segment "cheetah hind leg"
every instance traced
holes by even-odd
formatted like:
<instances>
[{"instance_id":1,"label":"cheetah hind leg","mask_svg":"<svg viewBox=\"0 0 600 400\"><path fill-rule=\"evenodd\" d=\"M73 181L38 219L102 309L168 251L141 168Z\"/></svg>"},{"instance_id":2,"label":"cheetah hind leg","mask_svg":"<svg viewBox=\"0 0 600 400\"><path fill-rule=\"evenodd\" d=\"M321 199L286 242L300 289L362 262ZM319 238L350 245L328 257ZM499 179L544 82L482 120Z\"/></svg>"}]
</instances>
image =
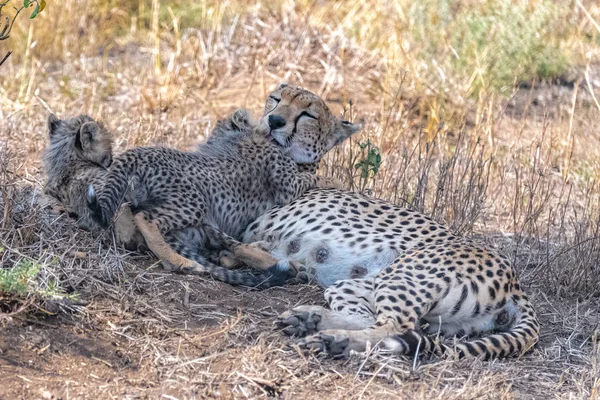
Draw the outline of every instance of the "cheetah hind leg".
<instances>
[{"instance_id":1,"label":"cheetah hind leg","mask_svg":"<svg viewBox=\"0 0 600 400\"><path fill-rule=\"evenodd\" d=\"M156 221L147 221L144 217L144 213L139 213L134 216L135 224L142 234L149 248L160 260L164 268L168 271L178 271L191 273L196 272L204 272L205 268L200 264L181 255L174 251L165 240L160 230Z\"/></svg>"},{"instance_id":2,"label":"cheetah hind leg","mask_svg":"<svg viewBox=\"0 0 600 400\"><path fill-rule=\"evenodd\" d=\"M140 253L146 253L148 250L143 236L137 227L129 204L122 204L119 211L115 217L114 224L114 228L117 244L124 247L126 249L132 251L137 251Z\"/></svg>"},{"instance_id":3,"label":"cheetah hind leg","mask_svg":"<svg viewBox=\"0 0 600 400\"><path fill-rule=\"evenodd\" d=\"M237 266L241 264L246 265L259 270L264 271L274 266L280 266L285 269L289 269L289 265L281 265L286 262L281 262L272 256L268 251L269 243L265 242L258 242L250 244L242 243L218 229L205 223L203 227L211 246L224 249L225 251L223 260L219 260L225 266Z\"/></svg>"}]
</instances>

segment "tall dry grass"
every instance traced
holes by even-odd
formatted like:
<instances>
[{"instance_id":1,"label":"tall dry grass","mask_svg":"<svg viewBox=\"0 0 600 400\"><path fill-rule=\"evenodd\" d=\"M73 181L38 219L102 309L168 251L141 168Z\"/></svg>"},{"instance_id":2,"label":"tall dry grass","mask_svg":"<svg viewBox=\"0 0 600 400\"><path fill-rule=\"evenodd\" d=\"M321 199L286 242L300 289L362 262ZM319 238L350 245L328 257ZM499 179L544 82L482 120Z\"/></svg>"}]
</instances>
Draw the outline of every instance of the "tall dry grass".
<instances>
[{"instance_id":1,"label":"tall dry grass","mask_svg":"<svg viewBox=\"0 0 600 400\"><path fill-rule=\"evenodd\" d=\"M102 118L115 133L118 148L157 143L186 148L204 137L216 120L237 107L249 107L259 114L265 95L276 82L288 81L308 87L327 99L335 112L366 123L362 136L332 152L322 165L322 173L338 176L349 187L425 212L450 225L456 232L503 232L510 236L515 260L535 246L538 256L526 263L528 273L553 281L549 291L559 295L596 296L600 289L598 224L600 216L599 198L600 84L600 9L595 2L531 0L522 2L449 0L339 1L284 1L270 2L162 0L68 0L52 4L33 21L18 20L10 41L1 43L15 51L2 68L0 92L1 141L14 154L9 170L26 181L41 182L39 156L45 143L44 121L49 110L65 116L84 112ZM383 156L377 175L362 176L356 166L365 155L360 146L368 139Z\"/></svg>"}]
</instances>

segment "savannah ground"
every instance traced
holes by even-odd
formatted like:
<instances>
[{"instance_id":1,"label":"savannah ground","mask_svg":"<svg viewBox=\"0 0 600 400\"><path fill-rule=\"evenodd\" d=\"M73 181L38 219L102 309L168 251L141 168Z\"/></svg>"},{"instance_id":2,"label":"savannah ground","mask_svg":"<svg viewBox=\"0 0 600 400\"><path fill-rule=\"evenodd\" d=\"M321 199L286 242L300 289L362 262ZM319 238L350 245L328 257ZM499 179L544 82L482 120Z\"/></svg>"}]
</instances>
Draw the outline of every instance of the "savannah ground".
<instances>
[{"instance_id":1,"label":"savannah ground","mask_svg":"<svg viewBox=\"0 0 600 400\"><path fill-rule=\"evenodd\" d=\"M600 8L595 1L417 0L228 2L177 0L67 0L50 3L33 21L21 14L8 40L0 41L0 58L14 51L0 69L0 398L91 398L417 398L421 399L524 398L599 399L600 393ZM63 118L85 113L102 119L113 132L117 150L143 145L165 145L188 149L203 140L218 120L236 108L247 107L258 117L267 92L278 82L297 83L323 96L336 114L365 122L362 135L329 154L320 173L340 177L348 188L426 212L458 232L491 242L512 258L542 322L541 344L520 359L487 361L390 358L374 353L337 361L299 353L271 326L275 315L297 304L322 304L322 290L309 284L251 292L207 279L164 273L154 258L126 253L115 247L112 237L93 238L64 216L53 214L37 202L45 178L40 161L47 134L45 122L50 110Z\"/></svg>"}]
</instances>

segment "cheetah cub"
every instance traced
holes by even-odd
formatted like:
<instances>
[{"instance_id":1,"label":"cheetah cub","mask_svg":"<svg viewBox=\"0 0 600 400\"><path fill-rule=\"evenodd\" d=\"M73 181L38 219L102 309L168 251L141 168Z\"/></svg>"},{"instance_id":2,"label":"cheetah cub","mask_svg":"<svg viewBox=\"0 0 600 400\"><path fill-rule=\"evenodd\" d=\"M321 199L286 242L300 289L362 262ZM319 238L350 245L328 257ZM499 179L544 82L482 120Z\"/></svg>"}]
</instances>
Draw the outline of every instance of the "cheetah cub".
<instances>
[{"instance_id":1,"label":"cheetah cub","mask_svg":"<svg viewBox=\"0 0 600 400\"><path fill-rule=\"evenodd\" d=\"M90 216L86 198L89 184L92 183L101 187L106 180L108 171L105 167L111 163L112 156L111 135L100 123L85 115L62 121L52 114L49 118L49 144L45 153L45 168L48 176L44 191L48 205L60 204L64 210L68 211L69 216L78 220L78 226L98 234L100 227ZM207 271L216 279L233 284L261 288L280 285L285 282L286 274L275 275L269 270L257 276L248 273L230 270L207 262L193 244L197 239L196 229L190 229L167 235L167 242L187 257L205 264ZM122 244L130 250L145 248L144 239L136 228L130 208L127 204L123 204L113 223L117 243ZM243 257L264 257L257 249L240 245L237 254ZM274 260L269 265L276 264Z\"/></svg>"},{"instance_id":2,"label":"cheetah cub","mask_svg":"<svg viewBox=\"0 0 600 400\"><path fill-rule=\"evenodd\" d=\"M217 230L238 240L246 226L253 220L274 206L288 204L308 190L317 187L334 187L338 184L330 179L299 171L296 163L316 163L332 148L361 129L360 125L338 120L331 113L322 99L308 91L295 86L281 85L269 95L264 115L251 135L218 135L191 153L165 148L138 148L125 152L113 161L104 186L100 188L90 185L88 196L88 204L96 221L104 227L108 226L119 206L127 200L131 204L135 222L150 249L167 268L190 272L206 272L206 266L179 254L165 241L165 235L193 227L198 230L202 242L206 243L206 226Z\"/></svg>"},{"instance_id":3,"label":"cheetah cub","mask_svg":"<svg viewBox=\"0 0 600 400\"><path fill-rule=\"evenodd\" d=\"M87 189L90 183L101 188L104 180L104 174L97 171L106 171L112 161L112 143L110 134L101 123L95 121L87 115L83 115L67 120L60 120L52 113L48 119L49 144L44 153L44 166L48 177L44 189L44 194L52 197L61 203L70 216L77 219L77 223L80 228L94 232L100 231L101 227L94 221L86 204Z\"/></svg>"}]
</instances>

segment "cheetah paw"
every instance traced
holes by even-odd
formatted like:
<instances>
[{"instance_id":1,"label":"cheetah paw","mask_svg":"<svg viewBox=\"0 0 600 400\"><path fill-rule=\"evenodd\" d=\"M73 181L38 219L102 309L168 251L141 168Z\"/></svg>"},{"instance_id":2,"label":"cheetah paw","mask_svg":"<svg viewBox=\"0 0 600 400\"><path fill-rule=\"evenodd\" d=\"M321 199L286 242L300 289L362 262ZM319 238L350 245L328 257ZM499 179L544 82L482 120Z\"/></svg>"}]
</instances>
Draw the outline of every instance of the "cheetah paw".
<instances>
[{"instance_id":1,"label":"cheetah paw","mask_svg":"<svg viewBox=\"0 0 600 400\"><path fill-rule=\"evenodd\" d=\"M273 246L271 242L267 241L257 241L248 244L249 247L258 249L266 252L270 252L271 251Z\"/></svg>"},{"instance_id":2,"label":"cheetah paw","mask_svg":"<svg viewBox=\"0 0 600 400\"><path fill-rule=\"evenodd\" d=\"M317 182L317 187L323 189L343 189L344 187L343 183L338 179L333 177L319 177L318 184Z\"/></svg>"},{"instance_id":3,"label":"cheetah paw","mask_svg":"<svg viewBox=\"0 0 600 400\"><path fill-rule=\"evenodd\" d=\"M289 261L290 271L292 278L288 279L287 284L303 284L311 282L311 274L304 265L298 262L294 261Z\"/></svg>"},{"instance_id":4,"label":"cheetah paw","mask_svg":"<svg viewBox=\"0 0 600 400\"><path fill-rule=\"evenodd\" d=\"M338 334L331 335L323 332L320 332L316 334L299 340L296 342L300 348L311 352L322 353L326 353L335 357L348 357L350 348L350 339L346 336Z\"/></svg>"},{"instance_id":5,"label":"cheetah paw","mask_svg":"<svg viewBox=\"0 0 600 400\"><path fill-rule=\"evenodd\" d=\"M216 264L230 269L240 267L244 265L235 255L228 250L222 250L218 255L216 260Z\"/></svg>"},{"instance_id":6,"label":"cheetah paw","mask_svg":"<svg viewBox=\"0 0 600 400\"><path fill-rule=\"evenodd\" d=\"M317 325L321 320L321 316L313 312L305 311L297 311L291 310L279 316L274 322L275 326L289 336L302 337L313 334L317 331Z\"/></svg>"}]
</instances>

